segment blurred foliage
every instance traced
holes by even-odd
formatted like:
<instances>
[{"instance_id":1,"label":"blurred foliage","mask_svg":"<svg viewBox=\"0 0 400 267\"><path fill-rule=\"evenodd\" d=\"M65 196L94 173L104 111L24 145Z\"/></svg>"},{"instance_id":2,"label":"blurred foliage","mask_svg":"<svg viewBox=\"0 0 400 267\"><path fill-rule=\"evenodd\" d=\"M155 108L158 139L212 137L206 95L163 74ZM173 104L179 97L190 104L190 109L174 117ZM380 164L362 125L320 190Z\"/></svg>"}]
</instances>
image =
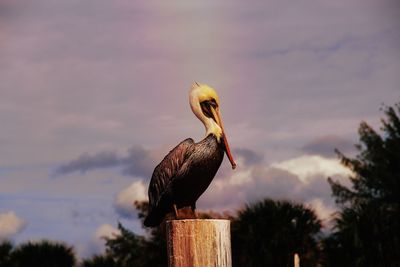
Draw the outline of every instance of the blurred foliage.
<instances>
[{"instance_id":1,"label":"blurred foliage","mask_svg":"<svg viewBox=\"0 0 400 267\"><path fill-rule=\"evenodd\" d=\"M84 259L81 265L83 267L116 267L118 266L112 256L107 254L108 255L96 255L91 258L92 259Z\"/></svg>"},{"instance_id":2,"label":"blurred foliage","mask_svg":"<svg viewBox=\"0 0 400 267\"><path fill-rule=\"evenodd\" d=\"M105 255L101 256L97 255L90 259L84 260L83 267L97 267L108 266L129 267L133 266L144 267L159 267L168 266L166 250L166 246L163 227L151 228L146 229L148 233L146 236L141 236L134 233L126 228L119 222L118 227L121 234L114 237L106 239L106 250ZM148 206L148 202L135 202L135 206L138 212L138 216L142 223L147 214Z\"/></svg>"},{"instance_id":3,"label":"blurred foliage","mask_svg":"<svg viewBox=\"0 0 400 267\"><path fill-rule=\"evenodd\" d=\"M0 244L0 267L6 267L11 266L11 254L13 247L12 243L8 241L5 241Z\"/></svg>"},{"instance_id":4,"label":"blurred foliage","mask_svg":"<svg viewBox=\"0 0 400 267\"><path fill-rule=\"evenodd\" d=\"M336 218L334 232L324 242L326 258L326 266L400 266L399 254L400 248L400 138L400 102L393 107L383 107L385 116L382 120L381 135L366 123L362 122L359 128L360 143L356 145L359 154L354 158L350 158L337 151L342 164L351 170L353 174L349 178L352 187L347 187L329 178L333 196L342 209Z\"/></svg>"},{"instance_id":5,"label":"blurred foliage","mask_svg":"<svg viewBox=\"0 0 400 267\"><path fill-rule=\"evenodd\" d=\"M75 255L73 248L59 242L53 242L45 240L38 242L27 242L15 247L8 241L6 241L0 244L0 267L29 267L33 266L48 267L73 267L76 263Z\"/></svg>"},{"instance_id":6,"label":"blurred foliage","mask_svg":"<svg viewBox=\"0 0 400 267\"><path fill-rule=\"evenodd\" d=\"M320 255L320 250L318 246L318 238L321 228L321 223L315 214L313 210L305 207L301 204L296 204L285 201L274 201L266 198L265 200L251 205L247 205L232 222L232 244L233 266L293 266L293 259L294 253L298 253L301 259L301 266L317 266Z\"/></svg>"}]
</instances>

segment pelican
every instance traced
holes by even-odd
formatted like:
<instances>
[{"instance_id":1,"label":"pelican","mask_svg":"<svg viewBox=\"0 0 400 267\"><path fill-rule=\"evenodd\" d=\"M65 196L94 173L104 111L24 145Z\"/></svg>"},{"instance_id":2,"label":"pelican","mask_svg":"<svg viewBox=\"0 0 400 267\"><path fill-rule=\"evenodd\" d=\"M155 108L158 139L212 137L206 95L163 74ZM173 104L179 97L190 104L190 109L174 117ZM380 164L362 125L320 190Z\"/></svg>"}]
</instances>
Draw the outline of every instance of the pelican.
<instances>
[{"instance_id":1,"label":"pelican","mask_svg":"<svg viewBox=\"0 0 400 267\"><path fill-rule=\"evenodd\" d=\"M178 213L178 209L185 207L190 207L195 215L196 203L198 199L209 186L222 162L225 151L233 169L235 169L236 164L232 156L224 129L219 109L220 105L219 97L214 89L206 85L195 82L191 87L189 94L189 100L190 106L193 112L204 125L206 130L205 136L200 142L196 143L190 138L183 141L170 151L156 167L152 175L148 190L149 202L149 210L148 215L144 221L144 225L150 227L158 226L163 220L166 214L174 211L176 219L179 219Z\"/></svg>"}]
</instances>

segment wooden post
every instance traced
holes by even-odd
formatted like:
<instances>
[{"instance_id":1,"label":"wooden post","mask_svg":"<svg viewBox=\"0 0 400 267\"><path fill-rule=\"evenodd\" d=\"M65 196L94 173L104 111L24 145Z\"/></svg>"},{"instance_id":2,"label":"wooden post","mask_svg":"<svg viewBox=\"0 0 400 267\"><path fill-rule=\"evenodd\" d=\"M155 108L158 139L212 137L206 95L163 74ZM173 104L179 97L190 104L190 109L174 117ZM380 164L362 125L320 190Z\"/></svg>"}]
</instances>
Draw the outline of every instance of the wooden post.
<instances>
[{"instance_id":1,"label":"wooden post","mask_svg":"<svg viewBox=\"0 0 400 267\"><path fill-rule=\"evenodd\" d=\"M177 220L167 221L166 225L167 233L167 243L169 267L232 267L231 254L230 227L230 220L210 219L186 219L184 220Z\"/></svg>"},{"instance_id":2,"label":"wooden post","mask_svg":"<svg viewBox=\"0 0 400 267\"><path fill-rule=\"evenodd\" d=\"M300 259L298 253L295 253L294 256L294 267L300 267Z\"/></svg>"}]
</instances>

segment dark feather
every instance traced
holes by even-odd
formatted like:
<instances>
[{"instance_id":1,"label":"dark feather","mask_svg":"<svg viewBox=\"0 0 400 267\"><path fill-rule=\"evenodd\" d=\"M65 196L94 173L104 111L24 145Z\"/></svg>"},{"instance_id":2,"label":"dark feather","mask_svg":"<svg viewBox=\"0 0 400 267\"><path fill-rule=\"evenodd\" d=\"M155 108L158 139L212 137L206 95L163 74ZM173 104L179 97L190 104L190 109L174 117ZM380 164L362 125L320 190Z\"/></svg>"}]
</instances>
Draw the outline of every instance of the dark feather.
<instances>
[{"instance_id":1,"label":"dark feather","mask_svg":"<svg viewBox=\"0 0 400 267\"><path fill-rule=\"evenodd\" d=\"M155 226L159 224L167 213L171 211L174 204L178 206L178 208L186 206L195 206L195 203L200 196L208 187L215 175L222 161L224 152L223 144L217 142L215 136L211 134L197 144L190 138L183 141L168 154L155 169L152 176L149 187L149 213L144 222L145 226Z\"/></svg>"},{"instance_id":2,"label":"dark feather","mask_svg":"<svg viewBox=\"0 0 400 267\"><path fill-rule=\"evenodd\" d=\"M158 164L154 170L150 183L148 194L149 194L149 205L151 209L156 205L159 200L162 193L164 192L171 181L176 175L180 169L187 158L194 148L194 143L193 139L189 138L179 144L165 156L163 160Z\"/></svg>"},{"instance_id":3,"label":"dark feather","mask_svg":"<svg viewBox=\"0 0 400 267\"><path fill-rule=\"evenodd\" d=\"M145 225L150 223L151 219L157 212L158 204L160 200L162 195L166 192L167 188L171 181L176 175L187 158L188 156L194 148L194 143L193 139L189 138L179 144L167 154L164 158L156 167L153 172L148 191L149 201L149 214L145 221Z\"/></svg>"}]
</instances>

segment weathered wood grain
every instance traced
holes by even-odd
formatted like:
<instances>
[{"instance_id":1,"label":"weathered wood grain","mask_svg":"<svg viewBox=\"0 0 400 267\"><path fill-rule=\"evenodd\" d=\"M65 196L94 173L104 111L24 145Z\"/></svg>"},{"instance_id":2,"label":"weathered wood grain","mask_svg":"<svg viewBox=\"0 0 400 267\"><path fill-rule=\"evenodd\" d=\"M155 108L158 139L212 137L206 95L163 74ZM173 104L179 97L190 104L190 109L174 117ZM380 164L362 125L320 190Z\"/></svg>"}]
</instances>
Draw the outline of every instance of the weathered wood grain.
<instances>
[{"instance_id":1,"label":"weathered wood grain","mask_svg":"<svg viewBox=\"0 0 400 267\"><path fill-rule=\"evenodd\" d=\"M176 220L166 221L168 256L169 267L232 267L231 257L230 220L198 219L191 219L189 220Z\"/></svg>"}]
</instances>

